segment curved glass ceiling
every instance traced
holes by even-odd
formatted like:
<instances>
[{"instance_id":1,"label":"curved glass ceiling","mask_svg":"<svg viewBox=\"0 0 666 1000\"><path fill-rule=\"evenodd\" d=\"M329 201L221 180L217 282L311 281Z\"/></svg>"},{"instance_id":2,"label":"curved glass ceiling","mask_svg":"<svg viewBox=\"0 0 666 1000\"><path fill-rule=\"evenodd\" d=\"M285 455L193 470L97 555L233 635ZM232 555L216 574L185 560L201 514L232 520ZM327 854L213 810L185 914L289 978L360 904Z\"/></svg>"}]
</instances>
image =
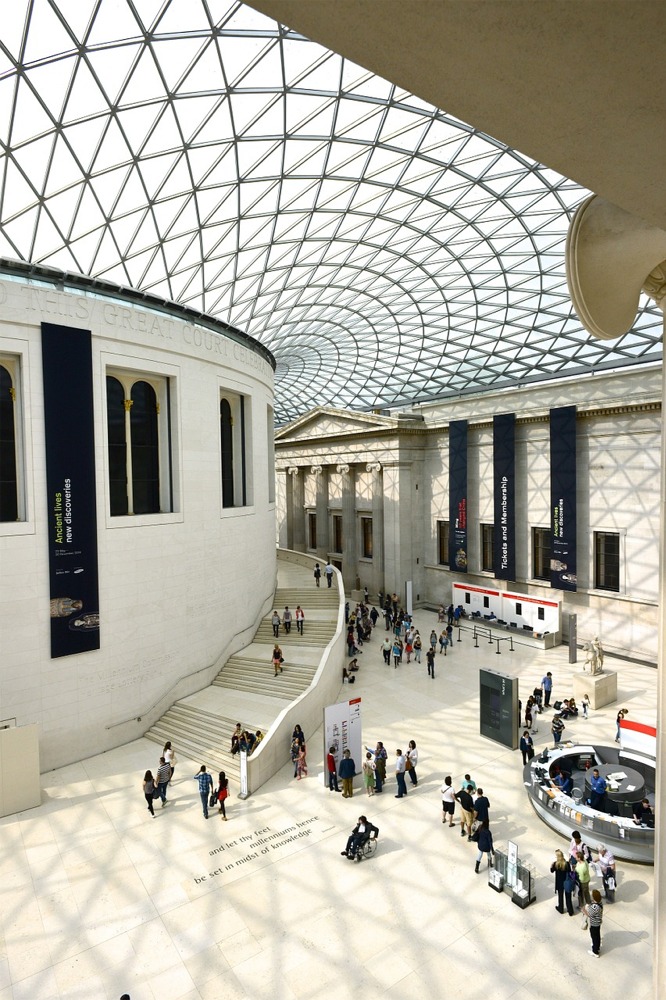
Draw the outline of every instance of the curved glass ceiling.
<instances>
[{"instance_id":1,"label":"curved glass ceiling","mask_svg":"<svg viewBox=\"0 0 666 1000\"><path fill-rule=\"evenodd\" d=\"M245 330L266 345L276 356L276 414L280 424L319 404L359 408L384 407L661 358L661 316L644 302L633 331L614 342L595 342L582 328L571 307L565 280L564 245L571 211L586 193L578 185L236 1L214 0L14 0L3 5L0 45L0 255L99 277L186 304Z\"/></svg>"}]
</instances>

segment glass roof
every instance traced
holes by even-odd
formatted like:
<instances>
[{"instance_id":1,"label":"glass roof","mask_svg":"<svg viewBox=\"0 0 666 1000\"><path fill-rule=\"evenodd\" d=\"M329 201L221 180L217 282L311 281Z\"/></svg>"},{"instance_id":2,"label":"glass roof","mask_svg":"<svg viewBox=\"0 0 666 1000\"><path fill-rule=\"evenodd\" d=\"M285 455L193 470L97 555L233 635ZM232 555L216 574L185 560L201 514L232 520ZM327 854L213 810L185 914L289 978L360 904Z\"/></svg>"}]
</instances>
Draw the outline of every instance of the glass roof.
<instances>
[{"instance_id":1,"label":"glass roof","mask_svg":"<svg viewBox=\"0 0 666 1000\"><path fill-rule=\"evenodd\" d=\"M236 1L224 0L13 0L3 6L0 46L0 255L98 277L182 303L249 332L276 355L276 418L280 424L319 404L358 408L385 407L661 359L661 314L645 300L631 332L613 342L595 341L584 331L572 309L566 285L563 247L572 211L588 192L569 180Z\"/></svg>"}]
</instances>

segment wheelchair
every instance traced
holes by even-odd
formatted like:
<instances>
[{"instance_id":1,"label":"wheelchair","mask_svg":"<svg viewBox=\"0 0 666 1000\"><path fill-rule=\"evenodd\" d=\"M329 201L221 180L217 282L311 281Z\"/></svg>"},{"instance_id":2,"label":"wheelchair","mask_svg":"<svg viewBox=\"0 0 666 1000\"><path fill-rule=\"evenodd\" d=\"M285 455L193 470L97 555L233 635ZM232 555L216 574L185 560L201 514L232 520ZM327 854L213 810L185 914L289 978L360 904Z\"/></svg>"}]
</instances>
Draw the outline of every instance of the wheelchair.
<instances>
[{"instance_id":1,"label":"wheelchair","mask_svg":"<svg viewBox=\"0 0 666 1000\"><path fill-rule=\"evenodd\" d=\"M363 860L371 858L376 852L377 848L378 838L375 836L361 842L354 856L354 862L358 863Z\"/></svg>"}]
</instances>

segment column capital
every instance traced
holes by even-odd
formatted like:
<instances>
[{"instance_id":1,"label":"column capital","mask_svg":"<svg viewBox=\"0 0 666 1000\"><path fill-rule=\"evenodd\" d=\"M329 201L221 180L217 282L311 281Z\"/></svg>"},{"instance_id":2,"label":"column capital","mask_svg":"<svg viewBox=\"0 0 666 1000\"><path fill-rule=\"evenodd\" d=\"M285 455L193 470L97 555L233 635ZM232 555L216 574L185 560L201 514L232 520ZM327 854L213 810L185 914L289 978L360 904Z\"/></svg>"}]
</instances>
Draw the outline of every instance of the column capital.
<instances>
[{"instance_id":1,"label":"column capital","mask_svg":"<svg viewBox=\"0 0 666 1000\"><path fill-rule=\"evenodd\" d=\"M345 474L350 472L350 465L345 463L340 463L336 465L336 472Z\"/></svg>"},{"instance_id":2,"label":"column capital","mask_svg":"<svg viewBox=\"0 0 666 1000\"><path fill-rule=\"evenodd\" d=\"M319 476L318 475L322 474L323 470L323 466L321 464L319 465L312 465L311 468L311 474L315 475Z\"/></svg>"},{"instance_id":3,"label":"column capital","mask_svg":"<svg viewBox=\"0 0 666 1000\"><path fill-rule=\"evenodd\" d=\"M294 476L298 476L299 472L299 467L293 466L289 466L291 467L287 467L286 471L289 475Z\"/></svg>"},{"instance_id":4,"label":"column capital","mask_svg":"<svg viewBox=\"0 0 666 1000\"><path fill-rule=\"evenodd\" d=\"M366 472L380 472L382 469L382 463L378 462L368 462L366 465Z\"/></svg>"}]
</instances>

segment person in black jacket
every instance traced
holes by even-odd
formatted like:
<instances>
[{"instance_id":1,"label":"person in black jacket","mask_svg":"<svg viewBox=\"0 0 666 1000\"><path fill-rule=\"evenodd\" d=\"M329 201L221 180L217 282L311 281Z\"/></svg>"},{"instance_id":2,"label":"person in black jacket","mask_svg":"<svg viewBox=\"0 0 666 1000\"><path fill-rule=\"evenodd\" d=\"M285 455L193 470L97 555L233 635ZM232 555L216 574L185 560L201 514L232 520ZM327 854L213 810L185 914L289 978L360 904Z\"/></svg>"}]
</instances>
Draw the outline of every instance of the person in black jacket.
<instances>
[{"instance_id":1,"label":"person in black jacket","mask_svg":"<svg viewBox=\"0 0 666 1000\"><path fill-rule=\"evenodd\" d=\"M523 765L526 765L532 758L534 756L533 741L528 730L525 730L520 740L519 746L522 756Z\"/></svg>"},{"instance_id":2,"label":"person in black jacket","mask_svg":"<svg viewBox=\"0 0 666 1000\"><path fill-rule=\"evenodd\" d=\"M572 899L572 893L576 887L575 875L572 871L569 861L565 858L562 850L556 850L555 855L555 860L551 866L550 871L555 874L555 890L558 896L558 903L555 908L560 914L564 913L564 901L566 898L566 905L567 911L570 916L574 916L574 911Z\"/></svg>"},{"instance_id":3,"label":"person in black jacket","mask_svg":"<svg viewBox=\"0 0 666 1000\"><path fill-rule=\"evenodd\" d=\"M371 838L376 839L379 833L378 828L368 821L366 815L360 815L356 825L348 838L346 848L341 854L352 860L356 857L357 853L364 843Z\"/></svg>"},{"instance_id":4,"label":"person in black jacket","mask_svg":"<svg viewBox=\"0 0 666 1000\"><path fill-rule=\"evenodd\" d=\"M478 854L475 866L475 873L480 873L480 864L484 853L488 854L488 867L492 867L492 861L491 856L494 850L492 833L489 827L489 823L486 819L480 826L472 838L477 841L478 849Z\"/></svg>"}]
</instances>

